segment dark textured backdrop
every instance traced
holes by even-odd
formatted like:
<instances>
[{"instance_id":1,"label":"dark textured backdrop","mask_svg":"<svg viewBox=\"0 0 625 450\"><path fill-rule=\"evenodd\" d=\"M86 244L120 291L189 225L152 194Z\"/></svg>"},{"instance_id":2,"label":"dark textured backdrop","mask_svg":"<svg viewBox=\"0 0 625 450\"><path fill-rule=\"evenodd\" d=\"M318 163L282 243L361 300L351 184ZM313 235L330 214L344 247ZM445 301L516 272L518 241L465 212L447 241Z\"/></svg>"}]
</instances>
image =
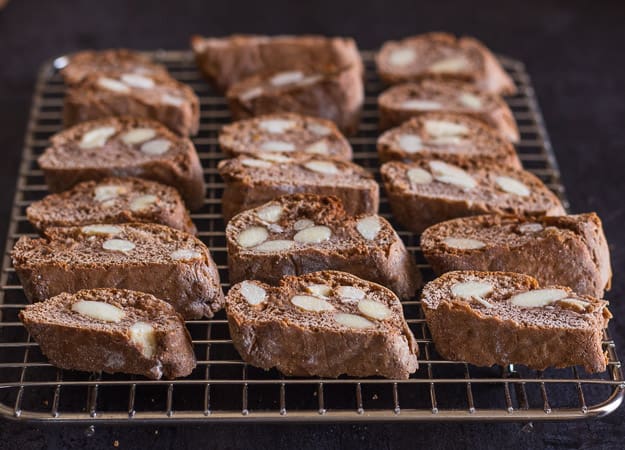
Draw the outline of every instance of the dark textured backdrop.
<instances>
[{"instance_id":1,"label":"dark textured backdrop","mask_svg":"<svg viewBox=\"0 0 625 450\"><path fill-rule=\"evenodd\" d=\"M621 272L625 261L625 67L625 5L622 1L596 2L435 0L428 2L406 1L269 1L128 1L12 0L0 14L0 147L6 159L0 165L0 237L5 236L23 137L37 68L45 60L62 53L88 47L99 48L121 46L143 49L186 49L190 33L222 35L234 32L285 33L309 32L355 36L361 48L376 48L383 40L431 30L444 30L474 35L485 41L493 49L525 61L536 88L574 212L596 210L602 217L611 246L615 280L609 296L616 317L611 327L621 353L625 357L625 278ZM600 421L572 423L535 424L533 429L516 424L435 424L303 426L264 426L205 425L189 427L97 428L94 436L87 438L82 427L55 426L35 427L0 421L0 448L112 448L116 440L120 448L197 448L212 447L299 448L393 448L421 446L458 448L507 447L536 448L623 448L625 444L624 407L616 413Z\"/></svg>"}]
</instances>

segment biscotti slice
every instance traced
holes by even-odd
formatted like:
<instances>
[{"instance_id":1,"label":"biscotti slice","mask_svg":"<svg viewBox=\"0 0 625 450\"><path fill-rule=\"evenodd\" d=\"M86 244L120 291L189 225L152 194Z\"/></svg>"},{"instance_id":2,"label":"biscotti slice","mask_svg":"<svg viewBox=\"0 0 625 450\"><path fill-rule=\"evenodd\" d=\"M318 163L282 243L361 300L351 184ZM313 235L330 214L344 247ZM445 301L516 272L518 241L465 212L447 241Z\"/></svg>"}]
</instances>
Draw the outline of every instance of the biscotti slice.
<instances>
[{"instance_id":1,"label":"biscotti slice","mask_svg":"<svg viewBox=\"0 0 625 450\"><path fill-rule=\"evenodd\" d=\"M401 84L390 88L377 97L380 114L380 126L382 130L401 124L410 118L432 111L461 113L481 120L498 130L505 138L512 142L519 142L519 131L513 115L508 105L499 95L481 91L469 83L447 80L424 79L418 82Z\"/></svg>"},{"instance_id":2,"label":"biscotti slice","mask_svg":"<svg viewBox=\"0 0 625 450\"><path fill-rule=\"evenodd\" d=\"M62 293L43 302L26 306L19 314L20 319L51 364L64 369L94 372L123 373L142 375L152 379L185 377L197 366L189 334L180 315L166 302L146 293L121 289L92 289L79 291L73 294Z\"/></svg>"},{"instance_id":3,"label":"biscotti slice","mask_svg":"<svg viewBox=\"0 0 625 450\"><path fill-rule=\"evenodd\" d=\"M199 127L199 100L191 88L166 74L145 75L120 71L116 73L96 73L87 75L79 83L69 86L64 99L63 118L66 127L82 122L110 117L127 116L156 120L175 132L184 136L197 134Z\"/></svg>"},{"instance_id":4,"label":"biscotti slice","mask_svg":"<svg viewBox=\"0 0 625 450\"><path fill-rule=\"evenodd\" d=\"M589 372L601 372L605 370L607 359L602 347L603 332L612 316L607 308L608 302L591 297L577 294L567 287L555 286L540 286L536 279L524 274L500 272L455 271L445 274L424 286L421 298L426 321L438 353L446 359L463 361L480 366L521 364L538 371L553 367L559 368L581 365Z\"/></svg>"},{"instance_id":5,"label":"biscotti slice","mask_svg":"<svg viewBox=\"0 0 625 450\"><path fill-rule=\"evenodd\" d=\"M608 246L599 217L594 213L576 215L528 218L513 216L486 215L460 218L433 225L424 231L421 237L421 249L436 274L457 270L504 271L524 273L535 277L541 285L566 285L579 294L602 298L605 289L609 287L611 277L610 256Z\"/></svg>"},{"instance_id":6,"label":"biscotti slice","mask_svg":"<svg viewBox=\"0 0 625 450\"><path fill-rule=\"evenodd\" d=\"M43 199L32 203L26 210L27 219L38 229L42 230L52 227L63 227L96 224L110 224L134 222L155 223L166 225L193 234L197 231L177 190L171 187L159 183L137 178L108 178L100 181L88 181L80 183L69 190L58 194L50 194Z\"/></svg>"},{"instance_id":7,"label":"biscotti slice","mask_svg":"<svg viewBox=\"0 0 625 450\"><path fill-rule=\"evenodd\" d=\"M285 275L297 275L327 269L343 271L380 284L394 291L401 298L410 300L421 285L421 275L401 239L385 219L375 214L353 216L346 213L340 200L336 197L307 194L297 194L282 197L256 208L240 213L229 222L226 228L226 236L228 251L229 281L233 283L248 279L257 279L274 285Z\"/></svg>"},{"instance_id":8,"label":"biscotti slice","mask_svg":"<svg viewBox=\"0 0 625 450\"><path fill-rule=\"evenodd\" d=\"M178 136L153 120L124 117L126 118L109 118L81 124L56 134L51 139L51 145L38 159L39 165L43 171L49 188L52 192L64 191L82 181L103 179L109 177L137 177L151 180L175 187L181 194L190 209L197 209L203 206L205 190L202 168L195 147L189 139Z\"/></svg>"},{"instance_id":9,"label":"biscotti slice","mask_svg":"<svg viewBox=\"0 0 625 450\"><path fill-rule=\"evenodd\" d=\"M419 233L436 223L455 218L489 213L523 215L563 215L565 211L558 197L545 186L539 178L528 172L496 165L469 161L456 165L433 159L425 159L409 163L394 161L388 162L381 167L381 173L394 218L408 230Z\"/></svg>"},{"instance_id":10,"label":"biscotti slice","mask_svg":"<svg viewBox=\"0 0 625 450\"><path fill-rule=\"evenodd\" d=\"M416 81L426 78L430 78L470 82L483 91L507 95L516 93L516 88L513 81L501 66L491 51L475 38L469 37L458 38L452 34L435 32L409 37L399 41L387 41L376 56L376 63L379 74L383 81L389 84L395 84L408 81Z\"/></svg>"},{"instance_id":11,"label":"biscotti slice","mask_svg":"<svg viewBox=\"0 0 625 450\"><path fill-rule=\"evenodd\" d=\"M292 112L331 120L345 133L350 135L357 132L364 98L364 91L361 72L354 66L325 66L317 68L308 68L294 67L287 70L273 70L253 75L235 83L229 88L226 95L233 120L238 120L261 115L284 112Z\"/></svg>"},{"instance_id":12,"label":"biscotti slice","mask_svg":"<svg viewBox=\"0 0 625 450\"><path fill-rule=\"evenodd\" d=\"M376 214L379 206L379 187L372 175L362 167L350 162L313 155L299 154L291 157L275 154L259 154L255 157L243 156L221 161L218 165L218 171L226 183L222 198L222 212L226 221L239 212L261 205L283 195L298 193L305 193L336 196L341 200L347 213L352 215L363 214Z\"/></svg>"},{"instance_id":13,"label":"biscotti slice","mask_svg":"<svg viewBox=\"0 0 625 450\"><path fill-rule=\"evenodd\" d=\"M216 89L223 93L234 83L257 73L272 70L289 70L295 67L322 68L329 65L340 66L354 66L362 74L363 64L355 41L351 38L339 37L328 37L316 35L287 36L239 35L207 38L195 35L191 39L191 46L194 52L197 64L202 73Z\"/></svg>"},{"instance_id":14,"label":"biscotti slice","mask_svg":"<svg viewBox=\"0 0 625 450\"><path fill-rule=\"evenodd\" d=\"M384 162L391 160L417 160L425 158L433 158L455 163L471 160L477 162L486 162L518 169L523 168L513 145L488 125L478 119L458 113L432 112L427 112L412 118L398 127L387 131L380 136L377 142L377 147L380 160Z\"/></svg>"},{"instance_id":15,"label":"biscotti slice","mask_svg":"<svg viewBox=\"0 0 625 450\"><path fill-rule=\"evenodd\" d=\"M255 155L259 153L282 153L286 154L299 153L316 154L340 159L351 160L352 156L352 147L333 122L318 118L291 113L279 113L260 116L256 118L238 121L224 126L221 130L219 136L219 143L221 150L230 156L237 156L241 154Z\"/></svg>"},{"instance_id":16,"label":"biscotti slice","mask_svg":"<svg viewBox=\"0 0 625 450\"><path fill-rule=\"evenodd\" d=\"M405 379L417 369L418 346L404 318L401 303L391 291L379 285L342 272L332 271L321 271L301 276L287 276L276 286L257 281L244 281L231 287L226 300L226 308L231 336L235 347L245 362L267 370L274 367L286 375L303 376L336 377L342 374L360 377L375 375L395 379Z\"/></svg>"},{"instance_id":17,"label":"biscotti slice","mask_svg":"<svg viewBox=\"0 0 625 450\"><path fill-rule=\"evenodd\" d=\"M89 75L94 74L104 75L109 74L129 73L144 76L151 76L155 75L160 76L169 74L167 69L163 66L152 61L152 59L146 55L136 51L125 49L106 49L108 50L96 51L92 50L82 51L69 55L65 58L64 65L60 72L66 84L71 85L77 84Z\"/></svg>"},{"instance_id":18,"label":"biscotti slice","mask_svg":"<svg viewBox=\"0 0 625 450\"><path fill-rule=\"evenodd\" d=\"M63 292L76 292L82 289L103 288L111 287L136 290L152 294L171 303L178 312L188 319L211 317L223 307L223 294L221 290L217 268L206 246L198 239L190 234L161 225L136 223L132 224L97 224L80 227L50 228L45 231L43 238L30 238L23 235L15 245L11 254L15 269L23 285L26 297L33 302L42 301Z\"/></svg>"}]
</instances>

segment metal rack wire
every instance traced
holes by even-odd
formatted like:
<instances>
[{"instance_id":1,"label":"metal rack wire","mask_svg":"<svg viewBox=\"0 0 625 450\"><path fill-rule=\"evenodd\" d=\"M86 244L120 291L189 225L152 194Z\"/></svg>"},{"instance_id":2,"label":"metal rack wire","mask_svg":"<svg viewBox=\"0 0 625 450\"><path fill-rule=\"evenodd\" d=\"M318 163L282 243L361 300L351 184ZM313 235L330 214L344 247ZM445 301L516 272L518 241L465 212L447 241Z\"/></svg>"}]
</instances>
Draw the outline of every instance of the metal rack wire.
<instances>
[{"instance_id":1,"label":"metal rack wire","mask_svg":"<svg viewBox=\"0 0 625 450\"><path fill-rule=\"evenodd\" d=\"M46 186L35 159L44 149L50 135L61 129L61 112L64 87L53 63L47 63L41 70L35 91L0 278L0 416L29 421L101 423L130 423L216 421L260 422L415 421L461 420L468 421L522 421L578 419L602 416L614 411L622 402L625 384L613 342L606 333L604 345L609 357L608 370L601 374L589 375L579 368L535 372L524 368L481 368L440 359L431 342L418 301L404 301L405 315L418 341L420 349L420 369L408 380L395 381L375 378L357 379L346 377L331 379L284 377L276 371L266 372L244 364L232 346L223 312L213 319L187 322L198 361L197 369L186 379L154 381L132 376L85 373L59 370L50 365L20 323L16 314L27 303L7 252L21 235L34 235L35 231L25 218L25 207L46 194ZM208 190L204 208L192 216L199 230L199 237L210 247L223 280L227 282L224 225L220 212L220 199L223 187L215 168L222 156L217 147L216 131L230 119L225 100L214 94L198 74L189 52L158 51L151 54L168 67L174 77L192 86L201 99L201 131L194 140L203 164ZM522 139L517 148L524 166L537 175L566 202L556 163L529 78L522 63L501 56L501 62L519 87L519 94L508 100L521 129ZM378 164L375 143L378 134L376 100L381 87L374 70L372 52L365 52L366 76L366 105L358 135L351 139L356 161L377 174ZM416 258L427 280L433 276L420 252L417 236L397 229ZM390 219L387 200L381 200L381 214Z\"/></svg>"}]
</instances>

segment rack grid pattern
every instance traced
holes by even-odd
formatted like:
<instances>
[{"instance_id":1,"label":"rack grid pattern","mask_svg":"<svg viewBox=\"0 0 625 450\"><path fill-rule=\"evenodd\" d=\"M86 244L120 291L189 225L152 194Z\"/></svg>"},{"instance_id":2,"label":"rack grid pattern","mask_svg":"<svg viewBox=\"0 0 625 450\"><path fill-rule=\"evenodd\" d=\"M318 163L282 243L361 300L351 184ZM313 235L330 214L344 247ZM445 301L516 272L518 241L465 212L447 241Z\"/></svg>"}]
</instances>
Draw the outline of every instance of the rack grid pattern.
<instances>
[{"instance_id":1,"label":"rack grid pattern","mask_svg":"<svg viewBox=\"0 0 625 450\"><path fill-rule=\"evenodd\" d=\"M224 421L239 422L435 421L444 420L477 421L520 421L580 419L603 416L615 410L622 403L625 384L613 342L606 333L604 343L609 359L608 370L601 374L586 374L581 367L537 372L521 367L481 368L441 359L434 349L417 300L403 302L406 318L417 339L420 349L420 368L409 380L339 378L335 379L285 377L276 371L264 371L244 364L232 346L223 311L213 319L187 322L198 361L197 369L186 379L154 381L132 376L64 371L50 365L20 323L17 314L27 302L10 260L9 251L20 236L36 234L25 217L25 207L46 194L46 185L35 160L46 147L48 138L62 128L62 103L64 86L56 68L63 62L60 58L43 66L36 86L0 277L0 415L10 419L30 421L100 423L131 423ZM168 67L174 77L190 85L201 99L201 131L194 140L202 162L208 189L204 207L192 216L199 230L199 237L210 247L227 290L226 253L223 222L220 211L220 199L223 187L215 167L222 157L217 146L217 131L231 119L224 98L216 95L200 77L189 51L159 51L149 53ZM519 87L519 95L507 98L521 129L522 139L517 148L524 166L538 176L566 202L556 163L529 78L522 62L500 57L501 62ZM379 176L375 143L378 136L376 98L382 87L375 73L372 52L363 52L366 69L366 102L359 133L351 139L355 161ZM400 235L417 260L426 280L434 277L420 252L418 236L398 228ZM380 213L391 220L387 200L382 197Z\"/></svg>"}]
</instances>

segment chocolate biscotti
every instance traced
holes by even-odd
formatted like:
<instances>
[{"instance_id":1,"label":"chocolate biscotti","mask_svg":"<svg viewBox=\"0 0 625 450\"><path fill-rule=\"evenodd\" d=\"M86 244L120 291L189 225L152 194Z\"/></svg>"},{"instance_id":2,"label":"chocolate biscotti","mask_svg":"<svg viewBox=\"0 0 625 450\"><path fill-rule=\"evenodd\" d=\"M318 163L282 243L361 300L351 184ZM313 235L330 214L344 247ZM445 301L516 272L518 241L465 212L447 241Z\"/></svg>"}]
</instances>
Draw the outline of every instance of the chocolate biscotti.
<instances>
[{"instance_id":1,"label":"chocolate biscotti","mask_svg":"<svg viewBox=\"0 0 625 450\"><path fill-rule=\"evenodd\" d=\"M19 314L20 319L35 341L40 345L42 352L53 365L64 369L114 373L118 372L141 375L152 379L185 377L191 373L196 363L190 337L181 318L168 303L146 293L120 289L94 289L79 291L75 294L63 293L42 302L26 306Z\"/></svg>"},{"instance_id":2,"label":"chocolate biscotti","mask_svg":"<svg viewBox=\"0 0 625 450\"><path fill-rule=\"evenodd\" d=\"M340 200L336 197L307 194L297 194L283 197L237 215L227 224L226 237L228 252L229 280L232 284L249 278L275 285L285 275L298 275L326 269L343 271L380 284L394 291L400 298L411 299L421 284L421 276L412 257L397 234L385 219L377 215L367 215L353 216L346 213Z\"/></svg>"},{"instance_id":3,"label":"chocolate biscotti","mask_svg":"<svg viewBox=\"0 0 625 450\"><path fill-rule=\"evenodd\" d=\"M156 120L175 132L184 136L197 134L199 127L199 100L191 88L166 74L143 75L132 72L127 73L120 72L101 74L97 73L86 75L79 83L69 86L64 99L63 118L66 127L82 122L110 117L129 116Z\"/></svg>"},{"instance_id":4,"label":"chocolate biscotti","mask_svg":"<svg viewBox=\"0 0 625 450\"><path fill-rule=\"evenodd\" d=\"M469 160L477 162L486 162L518 169L523 168L513 145L488 125L478 119L458 113L425 112L409 120L398 127L387 131L380 136L377 143L378 154L381 161L398 160L410 161L431 158L442 160L451 163L463 162Z\"/></svg>"},{"instance_id":5,"label":"chocolate biscotti","mask_svg":"<svg viewBox=\"0 0 625 450\"><path fill-rule=\"evenodd\" d=\"M176 189L159 183L137 178L107 178L102 180L81 182L69 190L58 194L50 194L43 199L32 203L26 210L27 219L38 229L42 230L52 227L64 227L97 224L110 224L134 222L155 223L166 225L195 235L196 230L182 199Z\"/></svg>"},{"instance_id":6,"label":"chocolate biscotti","mask_svg":"<svg viewBox=\"0 0 625 450\"><path fill-rule=\"evenodd\" d=\"M460 218L433 225L424 231L421 237L421 249L436 274L455 270L506 271L524 273L535 277L541 285L566 285L579 294L602 298L605 289L609 287L611 277L610 256L608 246L599 217L594 213L576 215L528 218L513 216L486 215Z\"/></svg>"},{"instance_id":7,"label":"chocolate biscotti","mask_svg":"<svg viewBox=\"0 0 625 450\"><path fill-rule=\"evenodd\" d=\"M438 32L433 32L405 38L399 41L387 41L376 56L376 63L379 74L383 81L389 84L395 84L408 81L416 81L426 78L432 78L446 80L456 80L470 82L483 91L506 95L516 93L516 88L513 81L501 66L489 49L476 39L471 37L464 37L458 38L451 34Z\"/></svg>"},{"instance_id":8,"label":"chocolate biscotti","mask_svg":"<svg viewBox=\"0 0 625 450\"><path fill-rule=\"evenodd\" d=\"M380 128L384 130L402 123L412 117L432 111L461 113L481 120L496 129L507 139L512 142L518 142L520 137L518 128L512 112L506 102L497 94L485 92L468 83L458 81L429 79L424 79L418 82L407 83L394 86L383 92L378 98L378 105L380 113Z\"/></svg>"},{"instance_id":9,"label":"chocolate biscotti","mask_svg":"<svg viewBox=\"0 0 625 450\"><path fill-rule=\"evenodd\" d=\"M352 156L352 149L349 143L337 128L335 124L330 121L318 118L291 113L280 113L265 115L250 119L238 121L224 126L219 133L219 144L222 151L230 156L237 156L241 154L256 155L260 153L281 153L288 154L295 153L316 154L340 159L351 160Z\"/></svg>"},{"instance_id":10,"label":"chocolate biscotti","mask_svg":"<svg viewBox=\"0 0 625 450\"><path fill-rule=\"evenodd\" d=\"M426 321L437 351L446 359L463 361L480 366L520 364L536 370L542 370L552 367L558 368L581 365L589 372L601 372L605 370L607 359L602 347L603 332L611 316L606 301L574 293L570 288L558 286L540 286L536 279L521 273L458 271L445 274L424 286L421 298Z\"/></svg>"},{"instance_id":11,"label":"chocolate biscotti","mask_svg":"<svg viewBox=\"0 0 625 450\"><path fill-rule=\"evenodd\" d=\"M152 294L171 303L178 312L188 319L211 317L223 307L223 298L217 268L207 248L200 240L189 234L159 224L109 224L88 225L83 227L51 228L46 230L43 238L30 238L23 235L15 245L11 254L15 269L23 285L26 297L33 302L42 301L63 292L76 292L82 289L102 288L111 287L136 290Z\"/></svg>"},{"instance_id":12,"label":"chocolate biscotti","mask_svg":"<svg viewBox=\"0 0 625 450\"><path fill-rule=\"evenodd\" d=\"M342 272L322 271L296 277L287 275L276 287L257 281L244 281L233 286L228 293L226 304L230 333L235 347L245 362L264 369L276 368L287 376L304 376L336 377L342 374L360 377L375 375L395 379L405 379L417 369L417 344L404 318L401 303L391 291L381 286Z\"/></svg>"},{"instance_id":13,"label":"chocolate biscotti","mask_svg":"<svg viewBox=\"0 0 625 450\"><path fill-rule=\"evenodd\" d=\"M218 165L218 171L226 183L222 198L222 212L226 221L239 212L261 205L283 195L297 193L307 193L323 195L334 195L341 200L347 213L351 215L366 214L376 214L379 206L379 188L372 175L362 167L350 162L312 155L294 155L290 157L277 154L260 154L255 158L244 156L221 161Z\"/></svg>"},{"instance_id":14,"label":"chocolate biscotti","mask_svg":"<svg viewBox=\"0 0 625 450\"><path fill-rule=\"evenodd\" d=\"M81 181L98 180L109 177L137 177L151 180L175 187L181 194L190 209L197 209L203 206L205 189L202 168L193 143L188 139L176 135L155 121L128 117L120 118L113 117L81 124L56 134L51 139L51 145L38 159L39 165L43 171L49 188L53 192L60 192L70 188Z\"/></svg>"},{"instance_id":15,"label":"chocolate biscotti","mask_svg":"<svg viewBox=\"0 0 625 450\"><path fill-rule=\"evenodd\" d=\"M394 161L384 164L381 168L381 174L394 218L408 230L419 233L436 223L455 218L490 213L523 215L563 215L565 211L558 197L545 186L540 179L529 172L490 164L467 161L461 164L455 165L432 159L425 159L409 163Z\"/></svg>"}]
</instances>

